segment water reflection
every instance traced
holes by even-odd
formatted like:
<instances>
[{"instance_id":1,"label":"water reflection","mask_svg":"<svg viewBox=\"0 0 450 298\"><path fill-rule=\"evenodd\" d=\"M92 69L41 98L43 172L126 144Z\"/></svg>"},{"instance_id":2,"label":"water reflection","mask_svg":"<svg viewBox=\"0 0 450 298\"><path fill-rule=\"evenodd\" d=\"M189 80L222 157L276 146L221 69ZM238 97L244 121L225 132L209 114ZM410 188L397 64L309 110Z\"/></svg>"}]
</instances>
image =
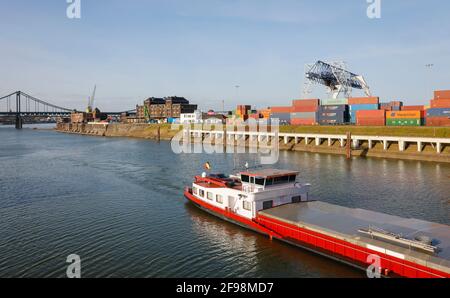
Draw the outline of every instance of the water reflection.
<instances>
[{"instance_id":1,"label":"water reflection","mask_svg":"<svg viewBox=\"0 0 450 298\"><path fill-rule=\"evenodd\" d=\"M210 249L211 253L204 257L207 262L216 262L218 257L227 264L226 269L229 273L228 277L337 277L363 277L363 273L357 270L307 251L276 240L272 241L263 235L236 226L213 216L199 209L191 204L187 203L186 208L193 222L192 227L201 243Z\"/></svg>"}]
</instances>

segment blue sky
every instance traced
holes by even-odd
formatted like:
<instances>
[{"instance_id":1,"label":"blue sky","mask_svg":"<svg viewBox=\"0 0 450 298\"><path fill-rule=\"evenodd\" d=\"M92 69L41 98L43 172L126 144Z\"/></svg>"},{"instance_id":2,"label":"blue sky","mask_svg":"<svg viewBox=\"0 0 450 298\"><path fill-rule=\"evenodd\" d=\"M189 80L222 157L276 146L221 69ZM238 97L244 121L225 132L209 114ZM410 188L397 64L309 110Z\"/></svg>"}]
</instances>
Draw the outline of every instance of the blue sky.
<instances>
[{"instance_id":1,"label":"blue sky","mask_svg":"<svg viewBox=\"0 0 450 298\"><path fill-rule=\"evenodd\" d=\"M151 1L137 0L81 0L81 20L71 20L66 17L67 0L0 0L0 95L20 90L70 108L83 108L92 89L97 84L97 104L103 110L122 110L130 108L147 97L177 95L186 97L203 109L220 108L222 99L229 110L239 103L252 104L259 108L274 105L287 105L290 100L302 97L304 64L322 60L344 59L351 71L364 75L375 95L380 96L383 101L402 100L409 104L425 103L431 98L433 89L450 89L450 2L445 0L382 0L381 19L369 19L366 14L367 0L347 0L343 1L309 0L178 0ZM313 96L325 97L324 88L316 85ZM432 71L425 68L428 63L434 63ZM241 86L237 95L235 85Z\"/></svg>"}]
</instances>

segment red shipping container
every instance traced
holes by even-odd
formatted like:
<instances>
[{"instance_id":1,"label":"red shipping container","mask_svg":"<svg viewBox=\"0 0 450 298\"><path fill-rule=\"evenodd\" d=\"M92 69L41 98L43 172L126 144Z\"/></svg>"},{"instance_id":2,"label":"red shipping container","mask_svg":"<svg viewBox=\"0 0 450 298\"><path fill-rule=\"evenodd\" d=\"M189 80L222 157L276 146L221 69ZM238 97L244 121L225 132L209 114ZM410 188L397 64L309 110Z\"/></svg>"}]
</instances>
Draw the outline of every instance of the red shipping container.
<instances>
[{"instance_id":1,"label":"red shipping container","mask_svg":"<svg viewBox=\"0 0 450 298\"><path fill-rule=\"evenodd\" d=\"M431 100L430 103L431 108L449 108L450 106L450 99L433 99L435 100Z\"/></svg>"},{"instance_id":2,"label":"red shipping container","mask_svg":"<svg viewBox=\"0 0 450 298\"><path fill-rule=\"evenodd\" d=\"M301 99L299 100L293 100L293 106L296 107L313 106L318 107L320 104L320 100L318 99Z\"/></svg>"},{"instance_id":3,"label":"red shipping container","mask_svg":"<svg viewBox=\"0 0 450 298\"><path fill-rule=\"evenodd\" d=\"M450 99L450 90L441 90L439 91L434 91L434 99Z\"/></svg>"},{"instance_id":4,"label":"red shipping container","mask_svg":"<svg viewBox=\"0 0 450 298\"><path fill-rule=\"evenodd\" d=\"M379 97L362 97L356 98L356 97L354 98L349 98L348 104L350 105L363 104L379 104Z\"/></svg>"},{"instance_id":5,"label":"red shipping container","mask_svg":"<svg viewBox=\"0 0 450 298\"><path fill-rule=\"evenodd\" d=\"M401 101L391 101L389 104L392 106L402 106L403 102Z\"/></svg>"},{"instance_id":6,"label":"red shipping container","mask_svg":"<svg viewBox=\"0 0 450 298\"><path fill-rule=\"evenodd\" d=\"M380 118L385 119L386 112L383 110L358 110L360 111L356 111L356 118Z\"/></svg>"},{"instance_id":7,"label":"red shipping container","mask_svg":"<svg viewBox=\"0 0 450 298\"><path fill-rule=\"evenodd\" d=\"M425 107L422 105L416 105L412 106L402 106L401 109L403 111L415 111L419 110L421 111L425 110Z\"/></svg>"},{"instance_id":8,"label":"red shipping container","mask_svg":"<svg viewBox=\"0 0 450 298\"><path fill-rule=\"evenodd\" d=\"M385 110L361 110L356 112L356 124L359 126L384 126L385 124L386 112Z\"/></svg>"},{"instance_id":9,"label":"red shipping container","mask_svg":"<svg viewBox=\"0 0 450 298\"><path fill-rule=\"evenodd\" d=\"M293 107L292 108L292 113L299 112L316 112L318 110L318 106L295 106Z\"/></svg>"},{"instance_id":10,"label":"red shipping container","mask_svg":"<svg viewBox=\"0 0 450 298\"><path fill-rule=\"evenodd\" d=\"M450 127L450 118L448 117L427 117L426 120L426 126L441 126Z\"/></svg>"},{"instance_id":11,"label":"red shipping container","mask_svg":"<svg viewBox=\"0 0 450 298\"><path fill-rule=\"evenodd\" d=\"M291 119L291 125L316 125L316 120L314 119L302 119L296 118L298 119Z\"/></svg>"},{"instance_id":12,"label":"red shipping container","mask_svg":"<svg viewBox=\"0 0 450 298\"><path fill-rule=\"evenodd\" d=\"M292 111L292 107L282 107L278 106L280 107L271 107L270 110L271 108L271 113L291 113Z\"/></svg>"}]
</instances>

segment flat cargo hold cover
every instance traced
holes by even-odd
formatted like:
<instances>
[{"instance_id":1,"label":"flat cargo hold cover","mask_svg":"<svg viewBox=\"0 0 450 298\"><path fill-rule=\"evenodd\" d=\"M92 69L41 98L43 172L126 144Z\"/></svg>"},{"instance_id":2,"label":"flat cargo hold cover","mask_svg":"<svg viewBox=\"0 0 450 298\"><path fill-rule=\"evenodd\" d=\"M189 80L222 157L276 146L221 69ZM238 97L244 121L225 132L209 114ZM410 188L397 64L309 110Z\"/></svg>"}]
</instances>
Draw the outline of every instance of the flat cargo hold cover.
<instances>
[{"instance_id":1,"label":"flat cargo hold cover","mask_svg":"<svg viewBox=\"0 0 450 298\"><path fill-rule=\"evenodd\" d=\"M440 270L444 268L448 273L450 270L450 226L409 218L409 219L361 209L349 208L318 201L311 201L285 205L258 212L260 215L278 220L293 225L302 227L324 233L362 246L373 245L394 251L407 257L407 259L420 261L420 263L426 262L429 267L436 267L432 264L438 265ZM399 244L377 239L373 239L369 236L358 232L359 229L368 229L369 227L381 229L393 233L402 235L402 237L414 240L419 236L426 236L434 240L432 244L438 247L438 251L434 254L429 253L403 246Z\"/></svg>"}]
</instances>

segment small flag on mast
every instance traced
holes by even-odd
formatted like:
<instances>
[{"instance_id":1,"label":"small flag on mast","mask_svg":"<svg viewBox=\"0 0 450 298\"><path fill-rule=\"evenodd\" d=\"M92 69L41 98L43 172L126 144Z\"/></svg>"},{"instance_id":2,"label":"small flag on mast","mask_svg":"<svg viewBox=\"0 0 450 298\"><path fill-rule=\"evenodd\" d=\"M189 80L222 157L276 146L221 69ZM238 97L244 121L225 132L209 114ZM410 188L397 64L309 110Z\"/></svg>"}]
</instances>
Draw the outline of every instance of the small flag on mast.
<instances>
[{"instance_id":1,"label":"small flag on mast","mask_svg":"<svg viewBox=\"0 0 450 298\"><path fill-rule=\"evenodd\" d=\"M206 162L204 166L205 169L207 170L211 170L211 166L210 162Z\"/></svg>"}]
</instances>

